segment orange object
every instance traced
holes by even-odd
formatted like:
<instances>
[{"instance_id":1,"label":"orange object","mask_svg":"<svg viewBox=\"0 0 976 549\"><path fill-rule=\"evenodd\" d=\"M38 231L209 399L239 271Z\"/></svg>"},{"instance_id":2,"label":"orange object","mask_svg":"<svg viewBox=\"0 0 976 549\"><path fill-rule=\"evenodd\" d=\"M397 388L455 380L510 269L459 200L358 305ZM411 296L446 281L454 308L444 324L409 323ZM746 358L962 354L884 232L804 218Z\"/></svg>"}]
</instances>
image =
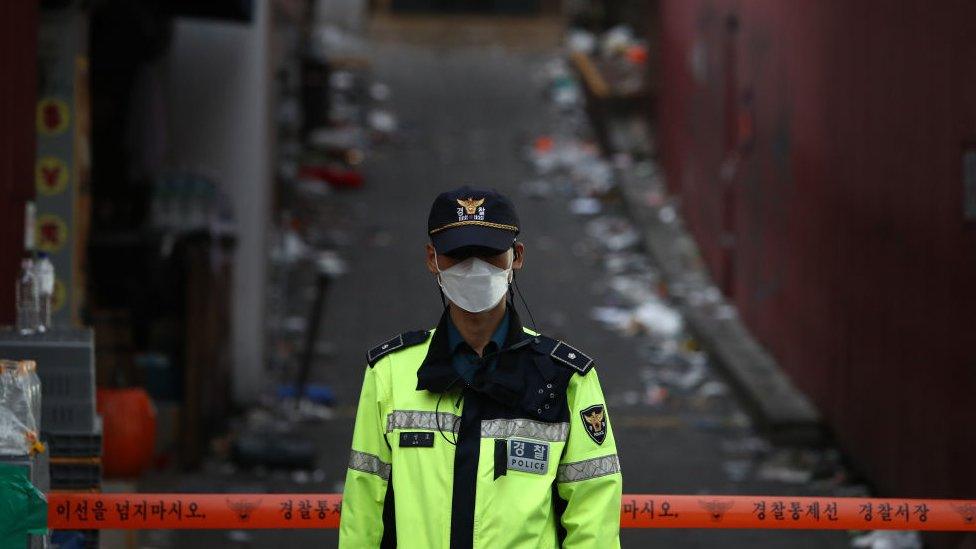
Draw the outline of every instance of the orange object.
<instances>
[{"instance_id":1,"label":"orange object","mask_svg":"<svg viewBox=\"0 0 976 549\"><path fill-rule=\"evenodd\" d=\"M645 64L648 58L648 52L646 47L641 45L632 45L626 49L625 54L626 58L631 62L638 65Z\"/></svg>"},{"instance_id":2,"label":"orange object","mask_svg":"<svg viewBox=\"0 0 976 549\"><path fill-rule=\"evenodd\" d=\"M129 388L119 389L99 388L97 394L97 409L103 420L103 470L106 477L136 477L149 468L153 460L156 432L156 413L155 408L145 390L140 388Z\"/></svg>"},{"instance_id":3,"label":"orange object","mask_svg":"<svg viewBox=\"0 0 976 549\"><path fill-rule=\"evenodd\" d=\"M534 149L539 152L548 152L552 150L554 146L554 139L549 136L540 136L535 139L534 145Z\"/></svg>"},{"instance_id":4,"label":"orange object","mask_svg":"<svg viewBox=\"0 0 976 549\"><path fill-rule=\"evenodd\" d=\"M976 531L976 500L934 500L908 499L703 495L624 495L621 507L621 528L653 528L881 530ZM338 527L341 508L341 494L101 494L53 492L48 495L49 508L48 527L55 529L325 529Z\"/></svg>"},{"instance_id":5,"label":"orange object","mask_svg":"<svg viewBox=\"0 0 976 549\"><path fill-rule=\"evenodd\" d=\"M597 68L595 64L587 54L580 52L573 52L570 56L572 62L582 77L587 89L591 93L598 98L604 98L609 96L610 92L609 86L601 73Z\"/></svg>"}]
</instances>

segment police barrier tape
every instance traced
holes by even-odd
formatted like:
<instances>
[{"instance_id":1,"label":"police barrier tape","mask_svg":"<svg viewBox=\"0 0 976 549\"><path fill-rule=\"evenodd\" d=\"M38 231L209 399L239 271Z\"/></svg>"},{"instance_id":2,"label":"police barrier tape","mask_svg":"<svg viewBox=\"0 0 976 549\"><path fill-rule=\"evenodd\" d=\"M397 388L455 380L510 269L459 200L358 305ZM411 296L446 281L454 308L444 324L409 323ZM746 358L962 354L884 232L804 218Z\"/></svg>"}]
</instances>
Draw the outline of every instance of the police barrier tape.
<instances>
[{"instance_id":1,"label":"police barrier tape","mask_svg":"<svg viewBox=\"0 0 976 549\"><path fill-rule=\"evenodd\" d=\"M707 495L624 495L621 507L621 528L656 528L882 530L976 531L976 500L950 500ZM117 494L53 492L48 495L50 529L331 529L339 527L342 494Z\"/></svg>"}]
</instances>

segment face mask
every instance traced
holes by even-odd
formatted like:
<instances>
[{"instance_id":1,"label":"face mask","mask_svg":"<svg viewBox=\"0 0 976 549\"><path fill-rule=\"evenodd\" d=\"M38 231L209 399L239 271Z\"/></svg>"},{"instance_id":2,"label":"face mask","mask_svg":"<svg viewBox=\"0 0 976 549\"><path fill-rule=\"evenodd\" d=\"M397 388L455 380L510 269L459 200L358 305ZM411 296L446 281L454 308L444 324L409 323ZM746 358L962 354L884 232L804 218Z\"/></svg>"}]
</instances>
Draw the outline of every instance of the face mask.
<instances>
[{"instance_id":1,"label":"face mask","mask_svg":"<svg viewBox=\"0 0 976 549\"><path fill-rule=\"evenodd\" d=\"M497 305L504 296L512 279L512 258L507 269L502 269L476 257L471 257L454 265L448 269L440 270L438 265L438 282L447 298L456 305L466 311L476 313L490 309Z\"/></svg>"}]
</instances>

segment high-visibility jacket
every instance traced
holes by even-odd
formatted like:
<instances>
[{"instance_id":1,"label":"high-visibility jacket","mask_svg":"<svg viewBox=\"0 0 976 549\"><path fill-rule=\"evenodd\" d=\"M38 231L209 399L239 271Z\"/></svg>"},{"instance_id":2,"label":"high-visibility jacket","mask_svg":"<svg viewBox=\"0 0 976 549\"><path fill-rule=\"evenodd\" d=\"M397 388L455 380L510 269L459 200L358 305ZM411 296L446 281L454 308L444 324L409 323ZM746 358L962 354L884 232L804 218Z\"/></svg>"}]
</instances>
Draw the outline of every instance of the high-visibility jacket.
<instances>
[{"instance_id":1,"label":"high-visibility jacket","mask_svg":"<svg viewBox=\"0 0 976 549\"><path fill-rule=\"evenodd\" d=\"M357 414L345 486L340 528L340 548L398 547L407 549L512 548L619 548L621 476L612 427L593 361L574 347L523 328L512 309L509 330L494 368L481 368L467 385L453 369L447 343L446 312L436 330L403 333L370 351Z\"/></svg>"}]
</instances>

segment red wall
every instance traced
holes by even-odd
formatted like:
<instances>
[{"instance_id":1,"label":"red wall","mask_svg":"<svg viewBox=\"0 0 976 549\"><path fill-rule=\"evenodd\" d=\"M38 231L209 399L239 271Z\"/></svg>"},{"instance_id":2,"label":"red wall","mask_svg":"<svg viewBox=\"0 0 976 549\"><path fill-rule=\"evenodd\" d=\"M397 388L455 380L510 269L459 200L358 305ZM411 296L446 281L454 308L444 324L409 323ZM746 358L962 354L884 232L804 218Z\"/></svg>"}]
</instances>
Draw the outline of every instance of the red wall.
<instances>
[{"instance_id":1,"label":"red wall","mask_svg":"<svg viewBox=\"0 0 976 549\"><path fill-rule=\"evenodd\" d=\"M737 304L744 320L802 390L814 399L844 448L884 495L976 498L976 226L964 222L961 150L976 137L976 2L965 0L780 1L666 0L662 2L662 93L659 116L662 157L671 190L680 195L684 214L714 276ZM729 15L737 18L737 30L730 30Z\"/></svg>"},{"instance_id":2,"label":"red wall","mask_svg":"<svg viewBox=\"0 0 976 549\"><path fill-rule=\"evenodd\" d=\"M36 144L34 116L36 102L37 68L36 48L39 21L36 0L20 0L11 2L0 1L0 326L14 322L14 285L23 249L23 227L24 203L34 196L34 155Z\"/></svg>"}]
</instances>

